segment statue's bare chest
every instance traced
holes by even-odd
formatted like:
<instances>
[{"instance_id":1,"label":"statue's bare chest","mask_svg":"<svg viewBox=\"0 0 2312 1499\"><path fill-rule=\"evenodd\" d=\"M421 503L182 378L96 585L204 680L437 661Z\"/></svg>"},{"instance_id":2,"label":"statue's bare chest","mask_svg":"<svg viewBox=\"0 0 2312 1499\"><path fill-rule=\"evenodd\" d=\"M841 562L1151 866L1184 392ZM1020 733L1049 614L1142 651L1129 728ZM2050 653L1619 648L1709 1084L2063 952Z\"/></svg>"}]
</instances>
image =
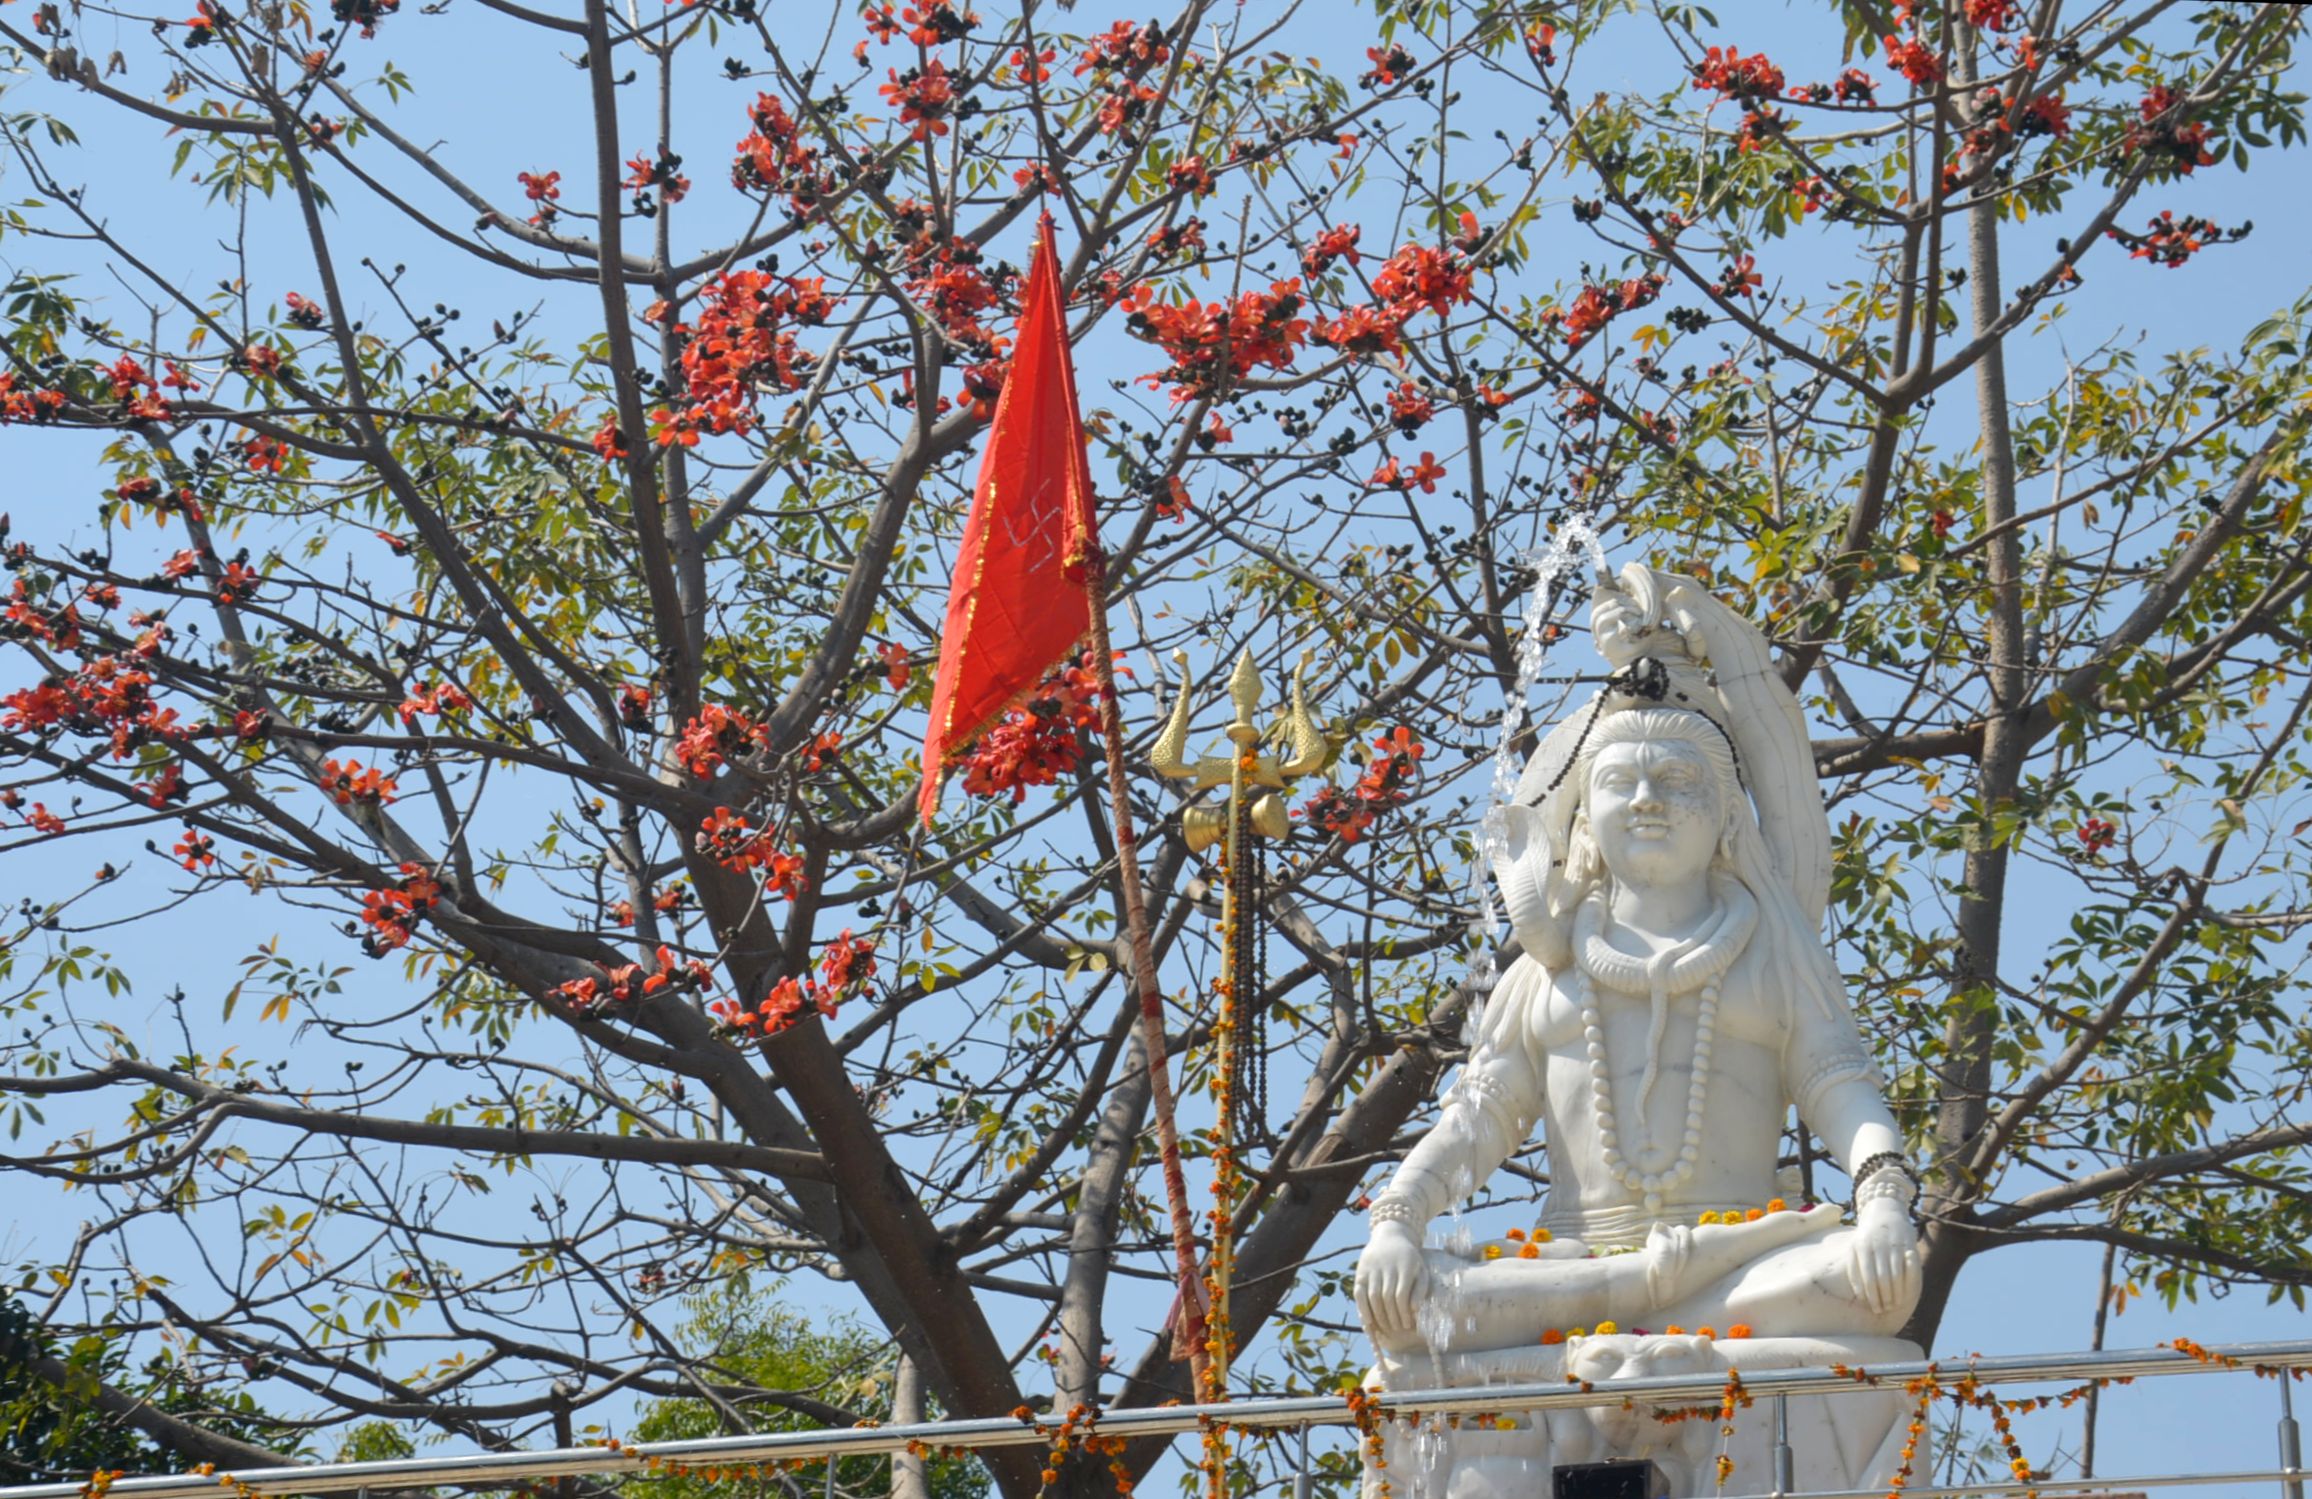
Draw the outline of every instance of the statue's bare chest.
<instances>
[{"instance_id":1,"label":"statue's bare chest","mask_svg":"<svg viewBox=\"0 0 2312 1499\"><path fill-rule=\"evenodd\" d=\"M1607 1052L1633 1058L1638 1066L1653 1049L1665 1050L1664 1062L1689 1055L1705 1002L1697 992L1668 996L1658 1020L1650 996L1622 992L1594 981L1583 985L1571 969L1551 973L1547 991L1531 1013L1526 1040L1539 1057L1587 1056L1590 1046L1583 1010L1583 990L1601 1022ZM1712 1009L1714 1039L1779 1057L1786 1038L1789 1007L1765 985L1752 955L1746 955L1726 973Z\"/></svg>"},{"instance_id":2,"label":"statue's bare chest","mask_svg":"<svg viewBox=\"0 0 2312 1499\"><path fill-rule=\"evenodd\" d=\"M1566 1200L1592 1207L1660 1200L1719 1206L1768 1189L1787 1093L1782 1073L1787 1011L1748 968L1738 961L1707 1003L1698 992L1654 998L1556 974L1529 1022L1527 1040L1541 1071L1543 1125L1553 1178Z\"/></svg>"}]
</instances>

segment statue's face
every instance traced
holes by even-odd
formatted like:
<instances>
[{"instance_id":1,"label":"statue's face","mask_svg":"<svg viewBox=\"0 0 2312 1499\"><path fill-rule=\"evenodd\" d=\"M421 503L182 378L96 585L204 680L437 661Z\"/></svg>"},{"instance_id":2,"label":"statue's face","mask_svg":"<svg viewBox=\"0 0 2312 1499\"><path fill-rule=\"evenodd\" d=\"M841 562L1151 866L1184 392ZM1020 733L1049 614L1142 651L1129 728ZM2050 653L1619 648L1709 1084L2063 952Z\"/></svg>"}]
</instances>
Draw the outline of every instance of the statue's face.
<instances>
[{"instance_id":1,"label":"statue's face","mask_svg":"<svg viewBox=\"0 0 2312 1499\"><path fill-rule=\"evenodd\" d=\"M1685 878L1708 869L1720 836L1724 812L1710 764L1695 746L1675 738L1608 745L1595 756L1588 785L1590 826L1607 870L1624 883L1655 884Z\"/></svg>"}]
</instances>

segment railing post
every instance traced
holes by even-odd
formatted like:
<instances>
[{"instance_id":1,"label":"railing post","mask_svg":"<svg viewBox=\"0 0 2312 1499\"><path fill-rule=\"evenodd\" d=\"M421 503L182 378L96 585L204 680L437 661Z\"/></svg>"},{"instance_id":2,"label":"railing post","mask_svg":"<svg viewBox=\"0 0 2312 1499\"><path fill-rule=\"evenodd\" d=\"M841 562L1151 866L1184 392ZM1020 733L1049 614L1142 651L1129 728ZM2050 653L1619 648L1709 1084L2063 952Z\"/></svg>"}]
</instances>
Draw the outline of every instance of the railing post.
<instances>
[{"instance_id":1,"label":"railing post","mask_svg":"<svg viewBox=\"0 0 2312 1499\"><path fill-rule=\"evenodd\" d=\"M1293 1485L1293 1499L1311 1499L1313 1484L1310 1469L1310 1426L1304 1422L1298 1429L1298 1458Z\"/></svg>"},{"instance_id":2,"label":"railing post","mask_svg":"<svg viewBox=\"0 0 2312 1499\"><path fill-rule=\"evenodd\" d=\"M2288 1476L2283 1479L2283 1499L2304 1499L2304 1486L2300 1476L2302 1468L2300 1428L2293 1414L2291 1385L2293 1371L2283 1368L2278 1375L2281 1400L2281 1417L2278 1428L2280 1466Z\"/></svg>"},{"instance_id":3,"label":"railing post","mask_svg":"<svg viewBox=\"0 0 2312 1499\"><path fill-rule=\"evenodd\" d=\"M1774 1396L1773 1417L1773 1451L1774 1495L1780 1496L1795 1492L1794 1471L1794 1455L1789 1442L1788 1394L1778 1394ZM2301 1499L2300 1495L2289 1499Z\"/></svg>"}]
</instances>

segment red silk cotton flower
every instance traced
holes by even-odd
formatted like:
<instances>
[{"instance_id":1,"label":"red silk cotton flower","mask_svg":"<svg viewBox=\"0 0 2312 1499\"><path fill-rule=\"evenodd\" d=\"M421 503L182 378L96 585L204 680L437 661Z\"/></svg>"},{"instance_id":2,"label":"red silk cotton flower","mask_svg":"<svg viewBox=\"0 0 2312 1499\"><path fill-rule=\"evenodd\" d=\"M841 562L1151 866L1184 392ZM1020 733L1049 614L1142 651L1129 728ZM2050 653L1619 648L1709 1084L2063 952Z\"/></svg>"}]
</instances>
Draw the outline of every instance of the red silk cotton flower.
<instances>
[{"instance_id":1,"label":"red silk cotton flower","mask_svg":"<svg viewBox=\"0 0 2312 1499\"><path fill-rule=\"evenodd\" d=\"M198 873L218 862L213 841L197 829L188 827L171 851L187 871Z\"/></svg>"},{"instance_id":2,"label":"red silk cotton flower","mask_svg":"<svg viewBox=\"0 0 2312 1499\"><path fill-rule=\"evenodd\" d=\"M2209 128L2205 122L2186 122L2179 106L2182 97L2172 88L2159 84L2138 103L2139 123L2130 127L2124 142L2129 149L2145 152L2179 175L2189 175L2199 166L2211 165L2216 158L2206 145Z\"/></svg>"},{"instance_id":3,"label":"red silk cotton flower","mask_svg":"<svg viewBox=\"0 0 2312 1499\"><path fill-rule=\"evenodd\" d=\"M1135 76L1171 57L1161 28L1152 22L1142 26L1129 21L1119 21L1112 24L1108 32L1092 36L1074 72L1078 77L1090 71L1104 75L1114 70Z\"/></svg>"},{"instance_id":4,"label":"red silk cotton flower","mask_svg":"<svg viewBox=\"0 0 2312 1499\"><path fill-rule=\"evenodd\" d=\"M653 955L654 969L646 972L641 964L626 964L605 969L601 978L590 976L556 985L549 993L581 1013L602 1010L616 1004L630 1003L663 993L680 993L703 989L712 981L712 972L704 960L681 958L668 947L660 944Z\"/></svg>"},{"instance_id":5,"label":"red silk cotton flower","mask_svg":"<svg viewBox=\"0 0 2312 1499\"><path fill-rule=\"evenodd\" d=\"M1061 775L1073 773L1080 760L1079 730L1096 739L1101 734L1100 707L1105 695L1091 653L1087 650L1077 663L1048 674L1025 705L1007 714L962 757L965 793L982 797L1008 796L1015 805L1024 800L1028 788L1054 784Z\"/></svg>"},{"instance_id":6,"label":"red silk cotton flower","mask_svg":"<svg viewBox=\"0 0 2312 1499\"><path fill-rule=\"evenodd\" d=\"M403 878L392 889L368 891L359 920L368 929L361 938L364 952L371 957L382 957L407 945L422 915L439 903L440 886L423 864L408 861L399 866Z\"/></svg>"},{"instance_id":7,"label":"red silk cotton flower","mask_svg":"<svg viewBox=\"0 0 2312 1499\"><path fill-rule=\"evenodd\" d=\"M1785 77L1781 69L1760 52L1744 58L1737 48L1709 47L1703 61L1693 67L1693 88L1717 91L1721 96L1754 102L1781 96L1785 87Z\"/></svg>"},{"instance_id":8,"label":"red silk cotton flower","mask_svg":"<svg viewBox=\"0 0 2312 1499\"><path fill-rule=\"evenodd\" d=\"M766 891L793 900L808 884L803 859L778 849L768 831L755 829L745 815L719 805L702 822L695 841L697 849L732 871L764 870Z\"/></svg>"},{"instance_id":9,"label":"red silk cotton flower","mask_svg":"<svg viewBox=\"0 0 2312 1499\"><path fill-rule=\"evenodd\" d=\"M1557 313L1556 320L1566 334L1569 349L1580 347L1618 315L1649 304L1658 296L1667 279L1657 273L1620 282L1587 285L1572 303Z\"/></svg>"},{"instance_id":10,"label":"red silk cotton flower","mask_svg":"<svg viewBox=\"0 0 2312 1499\"><path fill-rule=\"evenodd\" d=\"M1885 53L1888 63L1904 75L1914 88L1927 88L1941 81L1944 75L1942 63L1934 51L1915 39L1907 39L1899 35L1891 35L1885 39Z\"/></svg>"},{"instance_id":11,"label":"red silk cotton flower","mask_svg":"<svg viewBox=\"0 0 2312 1499\"><path fill-rule=\"evenodd\" d=\"M1431 452L1423 452L1417 464L1409 471L1401 470L1399 460L1392 458L1378 468L1368 482L1368 487L1407 490L1417 486L1424 493L1434 493L1438 479L1444 477L1447 471Z\"/></svg>"},{"instance_id":12,"label":"red silk cotton flower","mask_svg":"<svg viewBox=\"0 0 2312 1499\"><path fill-rule=\"evenodd\" d=\"M1123 301L1128 329L1161 345L1172 360L1170 368L1141 378L1148 386L1171 385L1173 401L1181 403L1199 394L1216 394L1257 367L1288 369L1312 330L1299 278L1274 283L1267 292L1244 292L1231 303L1188 300L1175 304L1158 302L1151 287L1137 286Z\"/></svg>"},{"instance_id":13,"label":"red silk cotton flower","mask_svg":"<svg viewBox=\"0 0 2312 1499\"><path fill-rule=\"evenodd\" d=\"M376 807L390 804L395 798L397 782L376 769L366 768L356 761L324 759L319 784L339 806L363 805Z\"/></svg>"},{"instance_id":14,"label":"red silk cotton flower","mask_svg":"<svg viewBox=\"0 0 2312 1499\"><path fill-rule=\"evenodd\" d=\"M728 759L740 755L758 742L762 726L740 711L717 704L707 704L684 726L674 745L675 757L691 775L704 779L711 778Z\"/></svg>"},{"instance_id":15,"label":"red silk cotton flower","mask_svg":"<svg viewBox=\"0 0 2312 1499\"><path fill-rule=\"evenodd\" d=\"M1325 787L1301 809L1312 825L1347 842L1357 842L1374 824L1380 814L1405 802L1419 773L1419 762L1426 750L1410 727L1401 726L1373 741L1372 755L1362 776L1351 788Z\"/></svg>"},{"instance_id":16,"label":"red silk cotton flower","mask_svg":"<svg viewBox=\"0 0 2312 1499\"><path fill-rule=\"evenodd\" d=\"M686 408L661 415L660 446L694 445L699 431L744 434L757 424L756 403L761 389L793 390L800 385L813 360L797 346L794 326L821 325L837 306L819 278L784 278L749 268L719 275L700 290L696 327L677 325L675 331L689 335L681 356L688 399ZM606 459L623 452L623 439L614 428L596 437L596 448Z\"/></svg>"},{"instance_id":17,"label":"red silk cotton flower","mask_svg":"<svg viewBox=\"0 0 2312 1499\"><path fill-rule=\"evenodd\" d=\"M822 950L818 977L814 979L789 976L777 981L763 1000L751 1009L729 998L708 1006L710 1014L732 1031L767 1038L793 1027L814 1012L831 1018L844 1001L864 991L876 977L873 940L857 938L848 927Z\"/></svg>"},{"instance_id":18,"label":"red silk cotton flower","mask_svg":"<svg viewBox=\"0 0 2312 1499\"><path fill-rule=\"evenodd\" d=\"M1323 275L1338 261L1344 259L1354 268L1362 260L1357 247L1362 228L1354 224L1324 229L1302 253L1303 272L1312 277Z\"/></svg>"},{"instance_id":19,"label":"red silk cotton flower","mask_svg":"<svg viewBox=\"0 0 2312 1499\"><path fill-rule=\"evenodd\" d=\"M1397 251L1373 278L1373 291L1402 320L1423 309L1444 317L1454 305L1471 300L1472 272L1463 258L1450 251L1410 244Z\"/></svg>"},{"instance_id":20,"label":"red silk cotton flower","mask_svg":"<svg viewBox=\"0 0 2312 1499\"><path fill-rule=\"evenodd\" d=\"M465 711L473 706L471 700L465 692L454 684L438 683L413 687L397 711L404 727L414 727L417 718Z\"/></svg>"},{"instance_id":21,"label":"red silk cotton flower","mask_svg":"<svg viewBox=\"0 0 2312 1499\"><path fill-rule=\"evenodd\" d=\"M879 87L879 92L887 102L899 107L901 123L911 125L913 139L920 141L949 133L947 119L955 104L953 82L941 60L934 58L919 69L910 69L904 76L896 69L888 70L889 82Z\"/></svg>"}]
</instances>

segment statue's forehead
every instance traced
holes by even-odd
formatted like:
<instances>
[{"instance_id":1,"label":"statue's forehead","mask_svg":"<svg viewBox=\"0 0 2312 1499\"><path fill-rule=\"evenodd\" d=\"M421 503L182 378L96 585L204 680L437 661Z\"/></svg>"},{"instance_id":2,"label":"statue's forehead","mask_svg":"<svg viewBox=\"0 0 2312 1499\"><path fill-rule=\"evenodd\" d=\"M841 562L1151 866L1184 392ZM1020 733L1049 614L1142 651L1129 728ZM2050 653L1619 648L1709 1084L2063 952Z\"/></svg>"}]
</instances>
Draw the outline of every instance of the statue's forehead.
<instances>
[{"instance_id":1,"label":"statue's forehead","mask_svg":"<svg viewBox=\"0 0 2312 1499\"><path fill-rule=\"evenodd\" d=\"M1607 767L1634 764L1650 770L1671 762L1691 763L1708 770L1708 759L1700 746L1681 736L1661 735L1635 740L1618 741L1599 747L1592 765L1592 775Z\"/></svg>"}]
</instances>

